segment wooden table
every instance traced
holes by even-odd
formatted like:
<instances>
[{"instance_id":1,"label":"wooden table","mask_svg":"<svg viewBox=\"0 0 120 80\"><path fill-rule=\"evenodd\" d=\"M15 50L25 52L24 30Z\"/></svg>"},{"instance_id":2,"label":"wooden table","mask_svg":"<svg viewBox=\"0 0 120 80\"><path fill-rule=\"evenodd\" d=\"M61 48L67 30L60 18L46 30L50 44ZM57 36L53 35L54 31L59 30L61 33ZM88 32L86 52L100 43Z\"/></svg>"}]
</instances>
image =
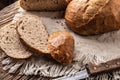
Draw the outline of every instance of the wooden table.
<instances>
[{"instance_id":1,"label":"wooden table","mask_svg":"<svg viewBox=\"0 0 120 80\"><path fill-rule=\"evenodd\" d=\"M2 27L12 21L12 19L17 12L19 7L19 6L18 2L16 2L11 5L7 7L6 7L0 11L0 27ZM12 74L7 73L7 71L3 71L2 69L1 60L1 53L0 56L0 80L51 80L47 78L43 78L38 76L26 76L22 75Z\"/></svg>"}]
</instances>

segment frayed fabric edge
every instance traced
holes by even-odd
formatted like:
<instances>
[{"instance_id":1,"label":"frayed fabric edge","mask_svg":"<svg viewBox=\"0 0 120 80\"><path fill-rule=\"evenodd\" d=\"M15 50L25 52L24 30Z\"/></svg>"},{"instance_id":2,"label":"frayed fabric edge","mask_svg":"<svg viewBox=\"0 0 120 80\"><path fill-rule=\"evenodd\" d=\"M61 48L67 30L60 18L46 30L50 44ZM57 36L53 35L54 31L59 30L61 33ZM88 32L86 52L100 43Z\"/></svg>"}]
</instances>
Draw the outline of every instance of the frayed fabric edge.
<instances>
[{"instance_id":1,"label":"frayed fabric edge","mask_svg":"<svg viewBox=\"0 0 120 80\"><path fill-rule=\"evenodd\" d=\"M39 66L35 66L35 64L33 65L30 61L30 63L26 61L26 63L24 60L17 62L19 61L15 62L12 61L15 61L11 58L7 56L3 53L1 54L3 54L2 58L3 56L2 62L3 68L4 70L8 70L10 74L11 73L16 73L16 72L19 68L19 75L24 75L22 74L27 75L38 75L44 77L53 77L51 78L62 76L70 76L75 74L75 73L80 71L81 70L85 68L84 64L88 63L90 60L87 55L87 57L84 56L86 55L82 55L81 61L77 61L75 62L74 60L75 65L71 67L72 66L66 67L64 67L64 70L62 65L61 68L58 66L56 68L56 64L55 66L54 64L48 72L45 67L41 68L43 67L40 68ZM115 80L120 79L120 69L119 71L115 71L110 73L107 73L99 75L94 76L86 79L87 80ZM94 58L93 59L92 61L96 63L97 60L95 60L100 58L98 58L94 59ZM29 69L32 69L30 73ZM94 56L92 57L97 57L96 56L92 55Z\"/></svg>"}]
</instances>

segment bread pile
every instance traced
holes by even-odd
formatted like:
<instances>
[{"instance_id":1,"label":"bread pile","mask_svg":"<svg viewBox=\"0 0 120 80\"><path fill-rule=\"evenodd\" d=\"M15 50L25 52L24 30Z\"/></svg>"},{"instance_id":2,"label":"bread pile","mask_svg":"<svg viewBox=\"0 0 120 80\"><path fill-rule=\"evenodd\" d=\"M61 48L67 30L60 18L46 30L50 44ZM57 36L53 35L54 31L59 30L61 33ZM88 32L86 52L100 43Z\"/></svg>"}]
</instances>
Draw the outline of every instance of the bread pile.
<instances>
[{"instance_id":1,"label":"bread pile","mask_svg":"<svg viewBox=\"0 0 120 80\"><path fill-rule=\"evenodd\" d=\"M56 10L62 10L66 9L65 15L65 19L68 26L71 30L81 35L92 35L101 34L112 31L120 29L120 0L20 0L20 6L26 10L41 10L39 11L47 10L51 11ZM66 8L67 6L67 10Z\"/></svg>"},{"instance_id":2,"label":"bread pile","mask_svg":"<svg viewBox=\"0 0 120 80\"><path fill-rule=\"evenodd\" d=\"M49 40L49 35L47 30L42 21L40 18L40 17L33 15L24 15L15 23L11 23L5 26L0 29L0 46L3 51L9 56L16 59L26 59L37 53L40 55L44 55L47 56L51 55L52 58L61 63L67 65L65 64L70 64L72 61L73 60L74 42L73 36L68 32L62 31L56 32L50 35L50 39Z\"/></svg>"},{"instance_id":3,"label":"bread pile","mask_svg":"<svg viewBox=\"0 0 120 80\"><path fill-rule=\"evenodd\" d=\"M40 55L42 54L49 55L58 62L62 63L63 64L70 64L72 61L74 57L74 39L72 35L68 32L64 31L61 31L55 32L49 35L47 30L46 28L39 17L34 15L25 15L19 19L16 23L17 24L9 24L0 29L0 46L5 53L9 56L13 58L20 59L26 59L33 55L33 53L37 53ZM120 29L120 0L20 0L20 5L23 9L28 10L50 11L54 11L65 10L66 8L65 17L66 23L71 30L81 35L91 35L100 34Z\"/></svg>"}]
</instances>

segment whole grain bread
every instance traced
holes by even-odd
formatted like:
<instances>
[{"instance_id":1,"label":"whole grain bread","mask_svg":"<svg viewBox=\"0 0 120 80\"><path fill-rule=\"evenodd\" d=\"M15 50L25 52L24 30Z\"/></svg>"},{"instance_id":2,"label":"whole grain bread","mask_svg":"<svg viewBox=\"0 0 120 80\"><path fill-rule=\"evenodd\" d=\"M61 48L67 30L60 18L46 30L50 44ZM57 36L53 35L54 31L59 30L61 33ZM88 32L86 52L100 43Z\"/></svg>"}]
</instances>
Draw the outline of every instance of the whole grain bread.
<instances>
[{"instance_id":1,"label":"whole grain bread","mask_svg":"<svg viewBox=\"0 0 120 80\"><path fill-rule=\"evenodd\" d=\"M49 52L48 47L47 43L48 45L48 33L44 25L39 17L34 15L24 15L24 16L20 18L17 22L17 30L21 40L24 44L25 45L31 49L29 50L33 50L32 51L42 54L40 53L46 53L48 54Z\"/></svg>"},{"instance_id":2,"label":"whole grain bread","mask_svg":"<svg viewBox=\"0 0 120 80\"><path fill-rule=\"evenodd\" d=\"M64 0L20 0L20 5L23 9L28 10L38 10L43 11L47 10L48 11L61 10L65 10L67 5L67 2Z\"/></svg>"},{"instance_id":3,"label":"whole grain bread","mask_svg":"<svg viewBox=\"0 0 120 80\"><path fill-rule=\"evenodd\" d=\"M57 61L63 64L70 64L72 62L74 55L74 39L72 35L68 32L64 31L59 31L52 33L49 38L48 42L48 46L50 50L51 56Z\"/></svg>"},{"instance_id":4,"label":"whole grain bread","mask_svg":"<svg viewBox=\"0 0 120 80\"><path fill-rule=\"evenodd\" d=\"M99 34L111 31L120 29L120 0L72 0L69 4L67 8L65 17L67 25L75 32L77 32L79 34L84 35L88 35Z\"/></svg>"},{"instance_id":5,"label":"whole grain bread","mask_svg":"<svg viewBox=\"0 0 120 80\"><path fill-rule=\"evenodd\" d=\"M13 58L20 59L24 59L29 58L32 54L27 48L23 46L19 39L19 37L16 30L16 25L12 23L9 24L5 26L0 29L0 46L1 48L6 54L7 55Z\"/></svg>"}]
</instances>

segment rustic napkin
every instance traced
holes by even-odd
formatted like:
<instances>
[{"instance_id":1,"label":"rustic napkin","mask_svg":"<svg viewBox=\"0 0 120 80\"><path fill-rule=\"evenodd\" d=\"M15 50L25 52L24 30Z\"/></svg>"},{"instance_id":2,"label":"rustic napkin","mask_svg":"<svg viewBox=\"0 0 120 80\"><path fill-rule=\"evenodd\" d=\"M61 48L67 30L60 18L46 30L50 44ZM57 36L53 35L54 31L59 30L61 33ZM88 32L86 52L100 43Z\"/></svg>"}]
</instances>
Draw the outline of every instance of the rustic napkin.
<instances>
[{"instance_id":1,"label":"rustic napkin","mask_svg":"<svg viewBox=\"0 0 120 80\"><path fill-rule=\"evenodd\" d=\"M81 36L76 34L70 30L68 28L66 24L65 23L64 17L64 13L63 11L57 12L27 12L20 8L18 13L15 16L13 20L14 23L21 17L26 14L36 15L39 16L42 20L47 29L49 34L53 33L53 32L61 30L62 31L67 31L71 33L74 37L75 41L75 53L74 51L75 56L73 61L72 64L68 65L65 66L55 62L55 61L48 57L44 56L38 56L34 55L30 58L26 60L19 60L13 59L5 55L4 55L3 56L2 65L3 63L3 69L9 71L9 73L16 73L28 75L38 75L48 77L55 77L68 75L72 75L81 70L84 69L84 65L87 63L91 62L92 63L97 64L111 60L116 58L120 58L120 30L107 33L101 35L91 36ZM89 80L113 80L111 79L115 80L119 78L120 80L120 71L116 71L116 72L107 73L99 75L97 75L94 77L89 78ZM3 55L4 53L3 51Z\"/></svg>"}]
</instances>

